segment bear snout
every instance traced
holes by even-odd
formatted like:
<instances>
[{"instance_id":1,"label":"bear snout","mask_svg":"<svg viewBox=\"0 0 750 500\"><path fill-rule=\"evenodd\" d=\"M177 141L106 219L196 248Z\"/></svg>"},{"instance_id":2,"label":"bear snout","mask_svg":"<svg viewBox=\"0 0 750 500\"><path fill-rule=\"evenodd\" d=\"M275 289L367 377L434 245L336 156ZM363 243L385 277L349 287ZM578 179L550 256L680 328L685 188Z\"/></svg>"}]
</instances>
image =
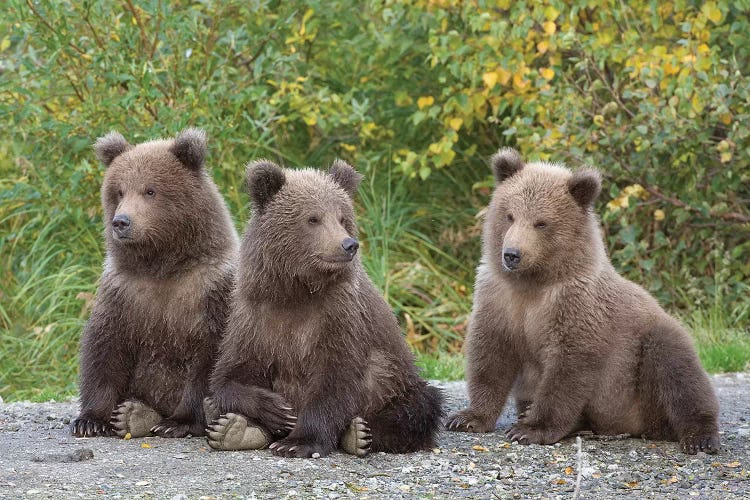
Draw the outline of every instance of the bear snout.
<instances>
[{"instance_id":1,"label":"bear snout","mask_svg":"<svg viewBox=\"0 0 750 500\"><path fill-rule=\"evenodd\" d=\"M127 238L130 236L131 228L131 222L130 218L126 215L122 214L118 214L113 218L112 223L113 229L115 233L118 238Z\"/></svg>"},{"instance_id":2,"label":"bear snout","mask_svg":"<svg viewBox=\"0 0 750 500\"><path fill-rule=\"evenodd\" d=\"M503 251L503 265L506 270L511 271L516 270L519 266L521 259L521 253L519 249L513 248L504 248Z\"/></svg>"},{"instance_id":3,"label":"bear snout","mask_svg":"<svg viewBox=\"0 0 750 500\"><path fill-rule=\"evenodd\" d=\"M342 241L341 246L346 253L350 258L353 258L359 248L359 244L357 240L351 237L347 237Z\"/></svg>"}]
</instances>

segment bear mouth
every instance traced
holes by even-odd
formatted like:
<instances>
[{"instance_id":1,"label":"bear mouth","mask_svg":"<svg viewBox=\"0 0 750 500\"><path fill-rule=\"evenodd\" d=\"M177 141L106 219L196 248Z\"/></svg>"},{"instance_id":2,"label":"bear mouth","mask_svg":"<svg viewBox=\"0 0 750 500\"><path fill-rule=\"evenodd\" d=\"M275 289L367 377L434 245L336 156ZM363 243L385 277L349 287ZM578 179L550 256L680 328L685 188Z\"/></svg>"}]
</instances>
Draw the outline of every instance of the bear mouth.
<instances>
[{"instance_id":1,"label":"bear mouth","mask_svg":"<svg viewBox=\"0 0 750 500\"><path fill-rule=\"evenodd\" d=\"M318 260L319 260L327 264L342 265L348 264L354 259L354 255L340 255L338 256L318 256Z\"/></svg>"}]
</instances>

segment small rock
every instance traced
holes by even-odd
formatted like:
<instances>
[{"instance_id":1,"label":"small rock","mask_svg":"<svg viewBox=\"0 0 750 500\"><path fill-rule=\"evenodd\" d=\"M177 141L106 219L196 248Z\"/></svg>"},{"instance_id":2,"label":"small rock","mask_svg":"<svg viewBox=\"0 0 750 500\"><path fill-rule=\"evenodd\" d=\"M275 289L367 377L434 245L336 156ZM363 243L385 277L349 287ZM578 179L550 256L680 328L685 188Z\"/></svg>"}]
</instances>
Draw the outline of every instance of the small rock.
<instances>
[{"instance_id":1,"label":"small rock","mask_svg":"<svg viewBox=\"0 0 750 500\"><path fill-rule=\"evenodd\" d=\"M188 500L188 498L186 494L180 493L181 494L174 495L171 500Z\"/></svg>"},{"instance_id":2,"label":"small rock","mask_svg":"<svg viewBox=\"0 0 750 500\"><path fill-rule=\"evenodd\" d=\"M52 453L33 456L32 461L37 462L48 463L55 462L64 463L79 462L92 459L95 457L92 449L84 448L67 453Z\"/></svg>"},{"instance_id":3,"label":"small rock","mask_svg":"<svg viewBox=\"0 0 750 500\"><path fill-rule=\"evenodd\" d=\"M134 484L137 486L147 486L151 484L150 481L146 480L142 480L144 481L139 481Z\"/></svg>"}]
</instances>

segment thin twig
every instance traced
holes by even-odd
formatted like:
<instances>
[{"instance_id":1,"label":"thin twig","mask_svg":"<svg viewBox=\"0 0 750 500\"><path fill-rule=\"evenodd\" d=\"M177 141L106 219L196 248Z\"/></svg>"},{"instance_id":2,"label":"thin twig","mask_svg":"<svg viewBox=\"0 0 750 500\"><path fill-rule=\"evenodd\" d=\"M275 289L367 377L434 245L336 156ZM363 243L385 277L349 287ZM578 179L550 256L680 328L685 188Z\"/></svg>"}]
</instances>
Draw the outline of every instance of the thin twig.
<instances>
[{"instance_id":1,"label":"thin twig","mask_svg":"<svg viewBox=\"0 0 750 500\"><path fill-rule=\"evenodd\" d=\"M577 458L577 476L573 495L573 499L576 500L580 497L580 492L582 477L582 463L583 459L582 454L582 440L580 436L576 436Z\"/></svg>"},{"instance_id":2,"label":"thin twig","mask_svg":"<svg viewBox=\"0 0 750 500\"><path fill-rule=\"evenodd\" d=\"M27 5L35 16L51 31L57 35L61 36L59 32L36 10L31 0L26 0ZM71 41L69 39L68 45L81 55L86 54L86 52Z\"/></svg>"},{"instance_id":3,"label":"thin twig","mask_svg":"<svg viewBox=\"0 0 750 500\"><path fill-rule=\"evenodd\" d=\"M657 188L649 186L644 186L644 189L652 195L659 199L679 208L695 213L704 213L696 207L691 206L679 199L661 193ZM738 223L750 223L750 215L734 212L719 213L709 209L708 216L712 218L718 218L729 222Z\"/></svg>"},{"instance_id":4,"label":"thin twig","mask_svg":"<svg viewBox=\"0 0 750 500\"><path fill-rule=\"evenodd\" d=\"M132 14L140 31L141 45L144 50L148 50L149 45L147 36L145 30L145 28L141 20L136 8L131 0L125 0L125 3L128 9Z\"/></svg>"}]
</instances>

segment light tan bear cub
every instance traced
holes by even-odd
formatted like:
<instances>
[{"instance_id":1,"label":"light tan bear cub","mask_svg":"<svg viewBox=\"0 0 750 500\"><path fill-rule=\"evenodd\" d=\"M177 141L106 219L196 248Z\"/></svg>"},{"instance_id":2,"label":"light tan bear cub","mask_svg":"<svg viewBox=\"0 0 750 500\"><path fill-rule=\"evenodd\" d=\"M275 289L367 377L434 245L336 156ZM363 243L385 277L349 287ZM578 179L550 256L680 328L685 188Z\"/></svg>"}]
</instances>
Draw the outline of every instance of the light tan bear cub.
<instances>
[{"instance_id":1,"label":"light tan bear cub","mask_svg":"<svg viewBox=\"0 0 750 500\"><path fill-rule=\"evenodd\" d=\"M542 162L525 164L516 150L502 149L490 160L497 183L483 231L483 256L477 271L474 305L465 349L470 406L447 419L449 431L491 432L511 390L515 397L519 419L507 432L509 438L523 443L551 444L576 431L587 429L599 434L626 434L654 439L679 441L684 453L717 453L720 447L717 422L718 402L708 378L701 366L688 333L644 289L617 274L606 255L598 220L591 208L601 189L600 173L589 169L573 172L560 165Z\"/></svg>"}]
</instances>

